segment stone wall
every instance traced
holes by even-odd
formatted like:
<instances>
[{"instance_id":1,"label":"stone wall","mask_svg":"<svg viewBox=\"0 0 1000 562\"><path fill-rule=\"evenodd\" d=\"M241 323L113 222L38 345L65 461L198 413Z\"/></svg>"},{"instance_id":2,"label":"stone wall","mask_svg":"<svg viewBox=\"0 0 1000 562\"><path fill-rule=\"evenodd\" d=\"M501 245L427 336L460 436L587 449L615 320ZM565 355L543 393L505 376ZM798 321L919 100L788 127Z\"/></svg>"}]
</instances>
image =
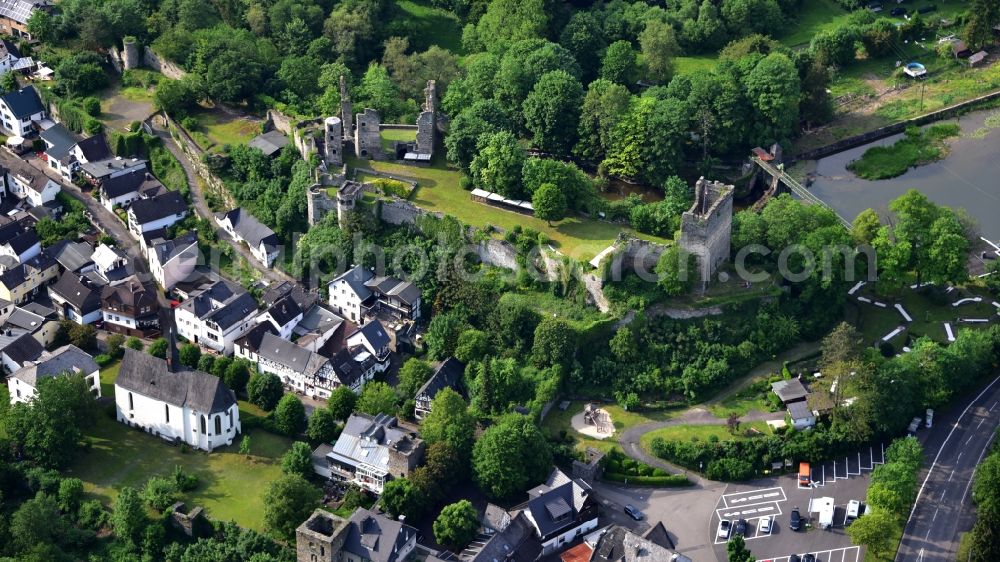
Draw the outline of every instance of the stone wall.
<instances>
[{"instance_id":1,"label":"stone wall","mask_svg":"<svg viewBox=\"0 0 1000 562\"><path fill-rule=\"evenodd\" d=\"M331 212L336 212L337 208L336 198L329 196L326 187L318 184L310 187L307 191L307 219L309 225L314 225L319 223L325 216Z\"/></svg>"},{"instance_id":2,"label":"stone wall","mask_svg":"<svg viewBox=\"0 0 1000 562\"><path fill-rule=\"evenodd\" d=\"M143 64L151 69L159 72L165 76L172 79L182 79L187 73L175 64L154 53L148 46L144 48Z\"/></svg>"},{"instance_id":3,"label":"stone wall","mask_svg":"<svg viewBox=\"0 0 1000 562\"><path fill-rule=\"evenodd\" d=\"M423 216L434 216L442 219L444 214L427 211L406 200L395 198L390 200L382 201L380 211L380 219L392 225L411 224L416 223L417 219Z\"/></svg>"},{"instance_id":4,"label":"stone wall","mask_svg":"<svg viewBox=\"0 0 1000 562\"><path fill-rule=\"evenodd\" d=\"M297 121L293 118L275 109L268 109L266 116L267 120L272 124L275 129L287 135L292 136L295 130Z\"/></svg>"},{"instance_id":5,"label":"stone wall","mask_svg":"<svg viewBox=\"0 0 1000 562\"><path fill-rule=\"evenodd\" d=\"M381 123L379 113L375 110L367 107L362 113L358 113L356 117L356 125L354 142L355 146L355 154L360 158L368 158L379 160L383 158L380 129Z\"/></svg>"},{"instance_id":6,"label":"stone wall","mask_svg":"<svg viewBox=\"0 0 1000 562\"><path fill-rule=\"evenodd\" d=\"M203 151L187 133L171 119L167 116L165 120L171 135L187 158L188 161L210 189L214 191L222 200L223 206L228 209L236 207L236 202L224 184L208 167L202 160Z\"/></svg>"},{"instance_id":7,"label":"stone wall","mask_svg":"<svg viewBox=\"0 0 1000 562\"><path fill-rule=\"evenodd\" d=\"M115 71L120 74L122 73L124 69L123 54L116 48L112 46L109 49L108 53L110 62Z\"/></svg>"},{"instance_id":8,"label":"stone wall","mask_svg":"<svg viewBox=\"0 0 1000 562\"><path fill-rule=\"evenodd\" d=\"M437 93L436 88L436 82L433 80L429 80L424 91L425 99L422 110L417 120L416 152L420 154L433 154L436 134Z\"/></svg>"},{"instance_id":9,"label":"stone wall","mask_svg":"<svg viewBox=\"0 0 1000 562\"><path fill-rule=\"evenodd\" d=\"M125 37L123 41L122 63L125 70L138 68L142 63L142 58L140 55L140 46L134 37Z\"/></svg>"},{"instance_id":10,"label":"stone wall","mask_svg":"<svg viewBox=\"0 0 1000 562\"><path fill-rule=\"evenodd\" d=\"M679 244L686 252L697 256L699 273L702 286L708 283L719 265L728 259L730 254L733 196L734 188L718 182L709 182L700 177L695 187L695 201L691 208L682 215L681 234Z\"/></svg>"},{"instance_id":11,"label":"stone wall","mask_svg":"<svg viewBox=\"0 0 1000 562\"><path fill-rule=\"evenodd\" d=\"M481 261L486 264L507 269L514 270L518 268L516 257L516 249L509 243L502 240L490 239L479 243L478 251L478 255Z\"/></svg>"}]
</instances>

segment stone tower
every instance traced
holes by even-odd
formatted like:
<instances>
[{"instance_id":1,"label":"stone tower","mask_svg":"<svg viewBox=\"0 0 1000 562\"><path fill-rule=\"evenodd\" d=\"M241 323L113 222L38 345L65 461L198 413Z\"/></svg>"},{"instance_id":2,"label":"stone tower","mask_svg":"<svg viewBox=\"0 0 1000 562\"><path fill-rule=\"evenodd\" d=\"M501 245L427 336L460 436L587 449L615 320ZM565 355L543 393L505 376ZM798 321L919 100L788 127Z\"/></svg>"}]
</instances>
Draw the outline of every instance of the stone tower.
<instances>
[{"instance_id":1,"label":"stone tower","mask_svg":"<svg viewBox=\"0 0 1000 562\"><path fill-rule=\"evenodd\" d=\"M325 152L324 159L328 167L335 166L341 166L343 163L343 124L342 119L336 116L330 116L325 119L324 124Z\"/></svg>"},{"instance_id":2,"label":"stone tower","mask_svg":"<svg viewBox=\"0 0 1000 562\"><path fill-rule=\"evenodd\" d=\"M333 562L340 559L339 555L342 551L349 527L347 520L321 509L316 509L310 518L296 529L296 562Z\"/></svg>"},{"instance_id":3,"label":"stone tower","mask_svg":"<svg viewBox=\"0 0 1000 562\"><path fill-rule=\"evenodd\" d=\"M382 151L380 127L380 115L376 109L366 108L362 113L358 113L356 117L356 128L354 135L355 155L359 158L378 160L382 159Z\"/></svg>"},{"instance_id":4,"label":"stone tower","mask_svg":"<svg viewBox=\"0 0 1000 562\"><path fill-rule=\"evenodd\" d=\"M357 199L361 197L363 190L362 184L352 181L346 181L337 192L336 200L338 224L343 227L345 223L345 219L347 214L355 210Z\"/></svg>"},{"instance_id":5,"label":"stone tower","mask_svg":"<svg viewBox=\"0 0 1000 562\"><path fill-rule=\"evenodd\" d=\"M713 275L721 264L728 260L731 247L732 214L734 187L717 182L707 182L703 176L695 184L695 201L691 208L682 215L680 246L683 250L697 257L698 267L702 289L711 281Z\"/></svg>"},{"instance_id":6,"label":"stone tower","mask_svg":"<svg viewBox=\"0 0 1000 562\"><path fill-rule=\"evenodd\" d=\"M353 139L353 113L352 104L347 86L346 80L344 76L339 76L339 85L341 101L341 114L343 137L345 139Z\"/></svg>"},{"instance_id":7,"label":"stone tower","mask_svg":"<svg viewBox=\"0 0 1000 562\"><path fill-rule=\"evenodd\" d=\"M437 126L436 117L437 98L436 89L436 82L433 80L429 80L424 91L425 95L425 102L417 120L416 153L429 155L433 154Z\"/></svg>"},{"instance_id":8,"label":"stone tower","mask_svg":"<svg viewBox=\"0 0 1000 562\"><path fill-rule=\"evenodd\" d=\"M127 36L123 40L123 44L122 63L125 70L138 68L141 64L142 60L139 45L135 37Z\"/></svg>"}]
</instances>

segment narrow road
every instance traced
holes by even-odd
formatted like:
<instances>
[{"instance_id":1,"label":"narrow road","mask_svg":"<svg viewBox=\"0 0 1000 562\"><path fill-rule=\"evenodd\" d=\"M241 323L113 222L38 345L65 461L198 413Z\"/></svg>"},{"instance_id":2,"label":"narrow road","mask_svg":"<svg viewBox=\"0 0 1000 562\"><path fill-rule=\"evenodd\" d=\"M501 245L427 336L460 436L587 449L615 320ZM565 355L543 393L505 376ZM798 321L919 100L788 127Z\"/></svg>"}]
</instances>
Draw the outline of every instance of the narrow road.
<instances>
[{"instance_id":1,"label":"narrow road","mask_svg":"<svg viewBox=\"0 0 1000 562\"><path fill-rule=\"evenodd\" d=\"M992 441L1000 416L1000 378L996 378L972 400L964 410L936 421L924 444L929 469L921 474L922 484L905 529L895 560L901 562L953 562L957 552L959 533L970 529L974 520L970 491L975 470Z\"/></svg>"},{"instance_id":2,"label":"narrow road","mask_svg":"<svg viewBox=\"0 0 1000 562\"><path fill-rule=\"evenodd\" d=\"M275 268L264 268L253 256L246 245L237 242L215 222L215 216L206 201L198 174L189 160L187 156L167 130L160 128L155 119L151 121L154 133L161 139L168 150L178 161L184 170L190 190L192 203L198 215L209 222L215 230L220 240L231 246L259 272L268 284L279 284L286 281L295 283L292 277Z\"/></svg>"}]
</instances>

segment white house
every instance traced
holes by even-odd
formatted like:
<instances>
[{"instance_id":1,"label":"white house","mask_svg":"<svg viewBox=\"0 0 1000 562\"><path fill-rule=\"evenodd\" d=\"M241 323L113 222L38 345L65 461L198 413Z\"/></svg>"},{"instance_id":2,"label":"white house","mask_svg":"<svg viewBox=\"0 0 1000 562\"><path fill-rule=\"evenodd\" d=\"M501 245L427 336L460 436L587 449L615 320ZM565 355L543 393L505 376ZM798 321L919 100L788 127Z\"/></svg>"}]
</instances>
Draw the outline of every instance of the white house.
<instances>
[{"instance_id":1,"label":"white house","mask_svg":"<svg viewBox=\"0 0 1000 562\"><path fill-rule=\"evenodd\" d=\"M268 322L274 326L279 336L284 339L290 340L293 334L293 330L303 318L304 314L298 304L292 296L288 295L280 299L263 312L258 318L258 322Z\"/></svg>"},{"instance_id":2,"label":"white house","mask_svg":"<svg viewBox=\"0 0 1000 562\"><path fill-rule=\"evenodd\" d=\"M38 93L32 85L27 87L0 95L0 122L7 133L14 136L26 137L31 135L33 121L40 121L46 117L45 109Z\"/></svg>"},{"instance_id":3,"label":"white house","mask_svg":"<svg viewBox=\"0 0 1000 562\"><path fill-rule=\"evenodd\" d=\"M94 271L103 282L109 282L125 278L133 273L128 256L120 250L102 243L97 246L92 256L94 264Z\"/></svg>"},{"instance_id":4,"label":"white house","mask_svg":"<svg viewBox=\"0 0 1000 562\"><path fill-rule=\"evenodd\" d=\"M593 496L591 487L583 480L570 477L558 469L554 469L546 482L529 491L529 499L524 510L525 514L534 527L536 535L542 544L542 554L547 555L560 552L576 539L593 531L598 525L598 502Z\"/></svg>"},{"instance_id":5,"label":"white house","mask_svg":"<svg viewBox=\"0 0 1000 562\"><path fill-rule=\"evenodd\" d=\"M17 197L26 201L31 207L38 207L54 201L61 188L57 182L49 178L39 171L32 169L25 163L17 160L17 163L8 169L6 175L8 191Z\"/></svg>"},{"instance_id":6,"label":"white house","mask_svg":"<svg viewBox=\"0 0 1000 562\"><path fill-rule=\"evenodd\" d=\"M318 304L311 307L301 320L293 329L293 334L298 337L295 344L313 351L320 351L344 324L344 319L334 313L323 306Z\"/></svg>"},{"instance_id":7,"label":"white house","mask_svg":"<svg viewBox=\"0 0 1000 562\"><path fill-rule=\"evenodd\" d=\"M41 244L34 227L30 222L23 221L13 221L0 226L0 256L8 256L14 259L18 263L22 263L41 254Z\"/></svg>"},{"instance_id":8,"label":"white house","mask_svg":"<svg viewBox=\"0 0 1000 562\"><path fill-rule=\"evenodd\" d=\"M15 371L7 380L11 403L28 402L37 394L37 388L40 381L45 378L54 377L66 374L79 374L84 377L90 390L96 398L101 398L99 367L90 355L72 345L66 345L42 357L39 361L31 363Z\"/></svg>"},{"instance_id":9,"label":"white house","mask_svg":"<svg viewBox=\"0 0 1000 562\"><path fill-rule=\"evenodd\" d=\"M74 172L79 164L71 154L71 149L76 145L77 139L64 125L58 123L39 133L45 144L45 157L50 168L55 169L66 181L71 181Z\"/></svg>"},{"instance_id":10,"label":"white house","mask_svg":"<svg viewBox=\"0 0 1000 562\"><path fill-rule=\"evenodd\" d=\"M168 189L144 168L134 168L124 173L109 177L101 182L99 190L101 205L113 212L116 206L126 207L132 202L141 198L150 198L167 193Z\"/></svg>"},{"instance_id":11,"label":"white house","mask_svg":"<svg viewBox=\"0 0 1000 562\"><path fill-rule=\"evenodd\" d=\"M48 293L53 303L58 309L60 316L79 324L92 324L102 319L101 308L101 290L97 287L85 276L65 271L56 282L48 287Z\"/></svg>"},{"instance_id":12,"label":"white house","mask_svg":"<svg viewBox=\"0 0 1000 562\"><path fill-rule=\"evenodd\" d=\"M103 159L90 161L81 164L80 169L82 176L94 184L99 185L108 179L137 170L147 170L147 161L133 158L111 157Z\"/></svg>"},{"instance_id":13,"label":"white house","mask_svg":"<svg viewBox=\"0 0 1000 562\"><path fill-rule=\"evenodd\" d=\"M794 428L798 430L806 430L816 425L816 414L809 408L808 403L804 401L788 403L787 410Z\"/></svg>"},{"instance_id":14,"label":"white house","mask_svg":"<svg viewBox=\"0 0 1000 562\"><path fill-rule=\"evenodd\" d=\"M389 336L379 320L375 319L363 325L354 332L348 336L346 342L348 347L362 347L372 354L378 362L384 363L387 368L390 351L390 345L391 341Z\"/></svg>"},{"instance_id":15,"label":"white house","mask_svg":"<svg viewBox=\"0 0 1000 562\"><path fill-rule=\"evenodd\" d=\"M256 325L249 330L234 342L234 356L238 358L245 359L255 364L259 362L259 351L263 342L263 338L267 334L277 335L277 331L271 323L267 322L263 322Z\"/></svg>"},{"instance_id":16,"label":"white house","mask_svg":"<svg viewBox=\"0 0 1000 562\"><path fill-rule=\"evenodd\" d=\"M279 238L270 228L263 224L247 211L240 208L236 208L226 213L220 213L216 215L216 222L239 243L246 243L254 257L266 267L271 267L278 254Z\"/></svg>"},{"instance_id":17,"label":"white house","mask_svg":"<svg viewBox=\"0 0 1000 562\"><path fill-rule=\"evenodd\" d=\"M446 388L455 388L461 380L465 367L461 362L454 358L448 358L440 364L432 375L418 390L415 396L415 416L419 421L426 417L431 411L432 402L438 393Z\"/></svg>"},{"instance_id":18,"label":"white house","mask_svg":"<svg viewBox=\"0 0 1000 562\"><path fill-rule=\"evenodd\" d=\"M330 281L328 285L329 304L332 310L346 319L356 323L362 322L367 308L363 305L372 297L372 291L364 284L374 276L361 266L356 266Z\"/></svg>"},{"instance_id":19,"label":"white house","mask_svg":"<svg viewBox=\"0 0 1000 562\"><path fill-rule=\"evenodd\" d=\"M270 332L265 332L263 336L257 352L258 368L260 372L273 374L279 377L284 385L295 391L311 397L324 399L328 398L334 389L343 384L329 359L315 352L304 349Z\"/></svg>"},{"instance_id":20,"label":"white house","mask_svg":"<svg viewBox=\"0 0 1000 562\"><path fill-rule=\"evenodd\" d=\"M0 336L0 361L7 372L12 373L40 359L45 351L40 342L29 332L25 331L19 336L14 337Z\"/></svg>"},{"instance_id":21,"label":"white house","mask_svg":"<svg viewBox=\"0 0 1000 562\"><path fill-rule=\"evenodd\" d=\"M349 417L332 450L326 454L327 466L322 468L330 477L352 482L377 494L382 492L385 483L393 478L407 477L422 461L425 449L424 441L398 426L396 418L383 414L372 416L356 412Z\"/></svg>"},{"instance_id":22,"label":"white house","mask_svg":"<svg viewBox=\"0 0 1000 562\"><path fill-rule=\"evenodd\" d=\"M20 60L20 53L16 46L10 40L0 40L0 75L2 75L13 69L14 65Z\"/></svg>"},{"instance_id":23,"label":"white house","mask_svg":"<svg viewBox=\"0 0 1000 562\"><path fill-rule=\"evenodd\" d=\"M170 441L185 443L192 447L207 451L232 444L241 430L239 411L235 394L219 378L200 371L182 371L169 368L168 362L139 351L126 348L115 384L116 417L119 421Z\"/></svg>"},{"instance_id":24,"label":"white house","mask_svg":"<svg viewBox=\"0 0 1000 562\"><path fill-rule=\"evenodd\" d=\"M196 291L176 309L176 317L178 333L190 341L225 354L231 354L234 349L234 342L254 326L257 313L257 304L253 297L241 288L225 281L221 280Z\"/></svg>"},{"instance_id":25,"label":"white house","mask_svg":"<svg viewBox=\"0 0 1000 562\"><path fill-rule=\"evenodd\" d=\"M130 230L136 238L141 238L143 233L154 230L167 228L185 218L189 211L188 205L178 192L168 192L149 198L136 200L132 202L128 210L128 225Z\"/></svg>"},{"instance_id":26,"label":"white house","mask_svg":"<svg viewBox=\"0 0 1000 562\"><path fill-rule=\"evenodd\" d=\"M154 239L148 244L146 253L152 275L159 285L166 291L172 290L178 283L188 280L194 272L200 256L196 232L189 232L172 240L165 240L161 238Z\"/></svg>"},{"instance_id":27,"label":"white house","mask_svg":"<svg viewBox=\"0 0 1000 562\"><path fill-rule=\"evenodd\" d=\"M135 275L115 282L104 287L101 294L101 312L106 330L129 336L152 337L160 333L159 313L160 309L156 287L150 282L143 282Z\"/></svg>"}]
</instances>

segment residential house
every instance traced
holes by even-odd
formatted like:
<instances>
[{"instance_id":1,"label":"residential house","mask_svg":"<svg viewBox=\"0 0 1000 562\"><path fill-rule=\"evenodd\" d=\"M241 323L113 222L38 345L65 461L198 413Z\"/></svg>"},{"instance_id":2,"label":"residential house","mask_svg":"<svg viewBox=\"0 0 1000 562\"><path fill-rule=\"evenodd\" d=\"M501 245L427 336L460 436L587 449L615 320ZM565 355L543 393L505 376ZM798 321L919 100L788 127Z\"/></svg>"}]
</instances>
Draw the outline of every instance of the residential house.
<instances>
[{"instance_id":1,"label":"residential house","mask_svg":"<svg viewBox=\"0 0 1000 562\"><path fill-rule=\"evenodd\" d=\"M17 337L7 336L0 336L0 362L8 373L13 373L39 359L44 353L44 349L41 343L30 333L23 333Z\"/></svg>"},{"instance_id":2,"label":"residential house","mask_svg":"<svg viewBox=\"0 0 1000 562\"><path fill-rule=\"evenodd\" d=\"M78 140L70 150L70 154L76 161L80 165L109 159L114 156L111 151L106 139L103 134L97 134L86 138Z\"/></svg>"},{"instance_id":3,"label":"residential house","mask_svg":"<svg viewBox=\"0 0 1000 562\"><path fill-rule=\"evenodd\" d=\"M152 275L159 285L166 291L172 290L178 283L189 280L195 272L200 256L197 233L193 232L188 232L172 240L166 240L162 238L153 239L147 246L147 257Z\"/></svg>"},{"instance_id":4,"label":"residential house","mask_svg":"<svg viewBox=\"0 0 1000 562\"><path fill-rule=\"evenodd\" d=\"M330 281L328 285L329 304L333 311L345 318L355 323L363 322L364 314L367 308L362 304L368 302L373 292L364 284L372 278L373 274L359 265L354 267Z\"/></svg>"},{"instance_id":5,"label":"residential house","mask_svg":"<svg viewBox=\"0 0 1000 562\"><path fill-rule=\"evenodd\" d=\"M390 338L381 322L377 319L373 319L360 327L353 333L347 336L346 342L348 347L352 348L357 347L362 347L372 354L378 362L384 364L383 370L388 367L388 363L390 352Z\"/></svg>"},{"instance_id":6,"label":"residential house","mask_svg":"<svg viewBox=\"0 0 1000 562\"><path fill-rule=\"evenodd\" d=\"M279 252L279 240L275 232L262 223L246 210L240 208L236 208L226 213L220 213L216 215L216 222L239 243L246 243L254 257L266 267L271 267Z\"/></svg>"},{"instance_id":7,"label":"residential house","mask_svg":"<svg viewBox=\"0 0 1000 562\"><path fill-rule=\"evenodd\" d=\"M152 283L140 281L135 275L123 280L115 282L104 287L101 294L100 305L105 330L125 335L149 338L160 335L159 303L157 289Z\"/></svg>"},{"instance_id":8,"label":"residential house","mask_svg":"<svg viewBox=\"0 0 1000 562\"><path fill-rule=\"evenodd\" d=\"M282 283L273 284L267 288L262 297L263 304L267 307L271 306L286 296L291 296L303 311L308 311L318 302L319 298L315 292L310 292L305 290L298 284L287 281L280 282Z\"/></svg>"},{"instance_id":9,"label":"residential house","mask_svg":"<svg viewBox=\"0 0 1000 562\"><path fill-rule=\"evenodd\" d=\"M127 172L104 179L100 184L99 191L99 196L102 206L113 212L116 206L126 207L135 200L142 198L150 198L167 193L166 187L143 167L130 169Z\"/></svg>"},{"instance_id":10,"label":"residential house","mask_svg":"<svg viewBox=\"0 0 1000 562\"><path fill-rule=\"evenodd\" d=\"M12 136L27 137L33 134L33 122L40 121L46 117L46 111L37 90L31 85L23 88L0 95L0 122L7 133ZM2 2L0 2L0 14L3 14ZM0 19L0 26L2 26L2 19Z\"/></svg>"},{"instance_id":11,"label":"residential house","mask_svg":"<svg viewBox=\"0 0 1000 562\"><path fill-rule=\"evenodd\" d=\"M303 318L304 313L295 300L290 296L286 296L267 308L258 318L258 322L269 322L275 327L279 336L284 339L290 340L293 334L293 330Z\"/></svg>"},{"instance_id":12,"label":"residential house","mask_svg":"<svg viewBox=\"0 0 1000 562\"><path fill-rule=\"evenodd\" d=\"M57 312L53 309L41 306L36 303L28 303L21 306L13 307L0 329L2 333L13 340L22 335L29 334L43 347L47 347L53 344L59 331L59 324Z\"/></svg>"},{"instance_id":13,"label":"residential house","mask_svg":"<svg viewBox=\"0 0 1000 562\"><path fill-rule=\"evenodd\" d=\"M49 167L55 170L67 181L72 181L73 173L79 164L70 153L72 148L76 145L78 139L64 125L58 123L39 133L46 146L44 153Z\"/></svg>"},{"instance_id":14,"label":"residential house","mask_svg":"<svg viewBox=\"0 0 1000 562\"><path fill-rule=\"evenodd\" d=\"M58 263L44 252L0 274L0 299L16 304L20 304L27 301L40 291L46 285L56 278L59 270Z\"/></svg>"},{"instance_id":15,"label":"residential house","mask_svg":"<svg viewBox=\"0 0 1000 562\"><path fill-rule=\"evenodd\" d=\"M410 559L417 545L418 531L409 525L381 514L359 507L347 520L322 509L317 509L296 531L296 553L298 562L402 562Z\"/></svg>"},{"instance_id":16,"label":"residential house","mask_svg":"<svg viewBox=\"0 0 1000 562\"><path fill-rule=\"evenodd\" d=\"M8 162L8 168L6 172L6 182L8 191L13 195L25 201L32 207L37 207L52 204L61 188L58 183L21 160Z\"/></svg>"},{"instance_id":17,"label":"residential house","mask_svg":"<svg viewBox=\"0 0 1000 562\"><path fill-rule=\"evenodd\" d=\"M336 374L336 378L345 386L349 387L356 393L360 393L365 383L371 381L377 373L383 372L385 368L384 364L379 362L368 352L361 347L340 349L330 360Z\"/></svg>"},{"instance_id":18,"label":"residential house","mask_svg":"<svg viewBox=\"0 0 1000 562\"><path fill-rule=\"evenodd\" d=\"M529 499L524 509L524 513L535 529L535 533L541 542L543 555L553 554L562 550L573 541L597 528L599 504L592 494L591 488L584 480L571 478L558 469L554 469L545 483L529 491Z\"/></svg>"},{"instance_id":19,"label":"residential house","mask_svg":"<svg viewBox=\"0 0 1000 562\"><path fill-rule=\"evenodd\" d=\"M84 377L90 390L97 399L101 397L100 379L99 374L100 368L89 354L72 345L66 345L49 354L44 354L39 361L27 365L15 371L7 380L11 403L28 402L35 397L40 381L44 379L69 374L78 374Z\"/></svg>"},{"instance_id":20,"label":"residential house","mask_svg":"<svg viewBox=\"0 0 1000 562\"><path fill-rule=\"evenodd\" d=\"M494 518L497 525L489 535L485 542L475 541L461 553L460 559L464 562L531 562L538 558L542 550L542 546L535 534L534 526L523 510L514 512L504 519L497 514Z\"/></svg>"},{"instance_id":21,"label":"residential house","mask_svg":"<svg viewBox=\"0 0 1000 562\"><path fill-rule=\"evenodd\" d=\"M313 398L328 399L333 390L343 384L337 377L334 369L329 359L320 354L303 348L268 331L263 334L256 353L258 369L260 372L273 374L279 377L284 385L294 391Z\"/></svg>"},{"instance_id":22,"label":"residential house","mask_svg":"<svg viewBox=\"0 0 1000 562\"><path fill-rule=\"evenodd\" d=\"M787 410L793 427L798 430L806 430L816 425L816 413L811 409L806 401L798 401L787 404Z\"/></svg>"},{"instance_id":23,"label":"residential house","mask_svg":"<svg viewBox=\"0 0 1000 562\"><path fill-rule=\"evenodd\" d=\"M784 406L794 402L805 401L809 393L800 380L795 378L771 383L772 390L781 400Z\"/></svg>"},{"instance_id":24,"label":"residential house","mask_svg":"<svg viewBox=\"0 0 1000 562\"><path fill-rule=\"evenodd\" d=\"M5 74L13 69L21 57L19 50L13 42L5 39L0 39L0 75ZM0 21L2 21L2 16L0 16Z\"/></svg>"},{"instance_id":25,"label":"residential house","mask_svg":"<svg viewBox=\"0 0 1000 562\"><path fill-rule=\"evenodd\" d=\"M62 267L64 271L80 274L86 273L95 270L95 264L93 260L94 250L92 246L85 242L77 242L66 240L62 240L49 247L47 251L58 263Z\"/></svg>"},{"instance_id":26,"label":"residential house","mask_svg":"<svg viewBox=\"0 0 1000 562\"><path fill-rule=\"evenodd\" d=\"M393 277L380 276L368 280L365 284L376 297L370 313L376 315L384 312L388 317L409 320L416 320L420 319L421 291L412 282L400 280Z\"/></svg>"},{"instance_id":27,"label":"residential house","mask_svg":"<svg viewBox=\"0 0 1000 562\"><path fill-rule=\"evenodd\" d=\"M277 335L277 331L271 323L267 322L257 324L234 342L234 353L235 357L248 360L253 363L258 363L260 359L258 354L266 334Z\"/></svg>"},{"instance_id":28,"label":"residential house","mask_svg":"<svg viewBox=\"0 0 1000 562\"><path fill-rule=\"evenodd\" d=\"M372 492L380 494L389 479L406 477L422 462L425 450L425 442L414 434L398 427L396 418L383 414L373 416L362 413L354 413L347 421L340 436L334 444L333 450L326 454L327 465L320 474L336 479L346 480Z\"/></svg>"},{"instance_id":29,"label":"residential house","mask_svg":"<svg viewBox=\"0 0 1000 562\"><path fill-rule=\"evenodd\" d=\"M101 290L84 276L66 271L62 273L56 282L48 287L48 294L61 316L79 324L92 324L101 319Z\"/></svg>"},{"instance_id":30,"label":"residential house","mask_svg":"<svg viewBox=\"0 0 1000 562\"><path fill-rule=\"evenodd\" d=\"M195 292L177 308L177 323L178 333L190 341L225 354L231 354L234 349L234 342L254 326L257 309L257 304L253 297L240 287L223 280L219 280Z\"/></svg>"},{"instance_id":31,"label":"residential house","mask_svg":"<svg viewBox=\"0 0 1000 562\"><path fill-rule=\"evenodd\" d=\"M79 170L82 176L94 185L100 185L109 179L138 170L146 171L147 167L147 161L133 158L109 157L109 158L82 163Z\"/></svg>"},{"instance_id":32,"label":"residential house","mask_svg":"<svg viewBox=\"0 0 1000 562\"><path fill-rule=\"evenodd\" d=\"M660 535L665 537L665 530L661 523L642 536L641 536L622 526L614 525L594 532L586 537L585 542L581 543L578 548L583 547L581 551L590 550L590 557L583 559L589 562L692 562L690 558L676 552L671 540L668 545L658 541L655 535L661 530ZM665 540L670 541L668 535Z\"/></svg>"},{"instance_id":33,"label":"residential house","mask_svg":"<svg viewBox=\"0 0 1000 562\"><path fill-rule=\"evenodd\" d=\"M277 130L273 130L257 136L247 144L252 148L256 148L262 152L266 157L270 158L276 155L283 148L288 145L290 141L286 135Z\"/></svg>"},{"instance_id":34,"label":"residential house","mask_svg":"<svg viewBox=\"0 0 1000 562\"><path fill-rule=\"evenodd\" d=\"M186 217L189 211L188 204L178 192L168 192L145 199L139 199L132 202L127 212L129 229L137 239L145 232L169 227Z\"/></svg>"},{"instance_id":35,"label":"residential house","mask_svg":"<svg viewBox=\"0 0 1000 562\"><path fill-rule=\"evenodd\" d=\"M316 304L309 308L309 310L295 326L292 331L293 335L297 337L296 342L298 346L318 352L332 339L345 322L342 318L323 306Z\"/></svg>"},{"instance_id":36,"label":"residential house","mask_svg":"<svg viewBox=\"0 0 1000 562\"><path fill-rule=\"evenodd\" d=\"M50 10L53 4L50 0L0 0L0 33L18 38L33 39L28 29L28 22L36 10Z\"/></svg>"},{"instance_id":37,"label":"residential house","mask_svg":"<svg viewBox=\"0 0 1000 562\"><path fill-rule=\"evenodd\" d=\"M0 227L0 256L8 256L17 263L22 263L41 254L41 244L34 227L34 221L27 219L7 222Z\"/></svg>"},{"instance_id":38,"label":"residential house","mask_svg":"<svg viewBox=\"0 0 1000 562\"><path fill-rule=\"evenodd\" d=\"M440 364L432 375L417 392L415 398L415 415L418 420L422 420L430 413L432 402L437 393L446 388L456 388L463 376L465 367L463 363L454 358L448 358Z\"/></svg>"},{"instance_id":39,"label":"residential house","mask_svg":"<svg viewBox=\"0 0 1000 562\"><path fill-rule=\"evenodd\" d=\"M222 446L231 445L241 430L238 405L235 393L219 378L200 371L179 370L179 362L175 362L176 348L170 350L171 361L160 359L143 352L126 349L115 384L116 414L118 421L173 442L180 442L201 450L210 451Z\"/></svg>"},{"instance_id":40,"label":"residential house","mask_svg":"<svg viewBox=\"0 0 1000 562\"><path fill-rule=\"evenodd\" d=\"M134 269L130 262L129 258L124 252L120 250L102 243L97 246L94 252L92 258L94 262L94 268L91 277L99 282L101 285L126 278L134 273Z\"/></svg>"}]
</instances>

